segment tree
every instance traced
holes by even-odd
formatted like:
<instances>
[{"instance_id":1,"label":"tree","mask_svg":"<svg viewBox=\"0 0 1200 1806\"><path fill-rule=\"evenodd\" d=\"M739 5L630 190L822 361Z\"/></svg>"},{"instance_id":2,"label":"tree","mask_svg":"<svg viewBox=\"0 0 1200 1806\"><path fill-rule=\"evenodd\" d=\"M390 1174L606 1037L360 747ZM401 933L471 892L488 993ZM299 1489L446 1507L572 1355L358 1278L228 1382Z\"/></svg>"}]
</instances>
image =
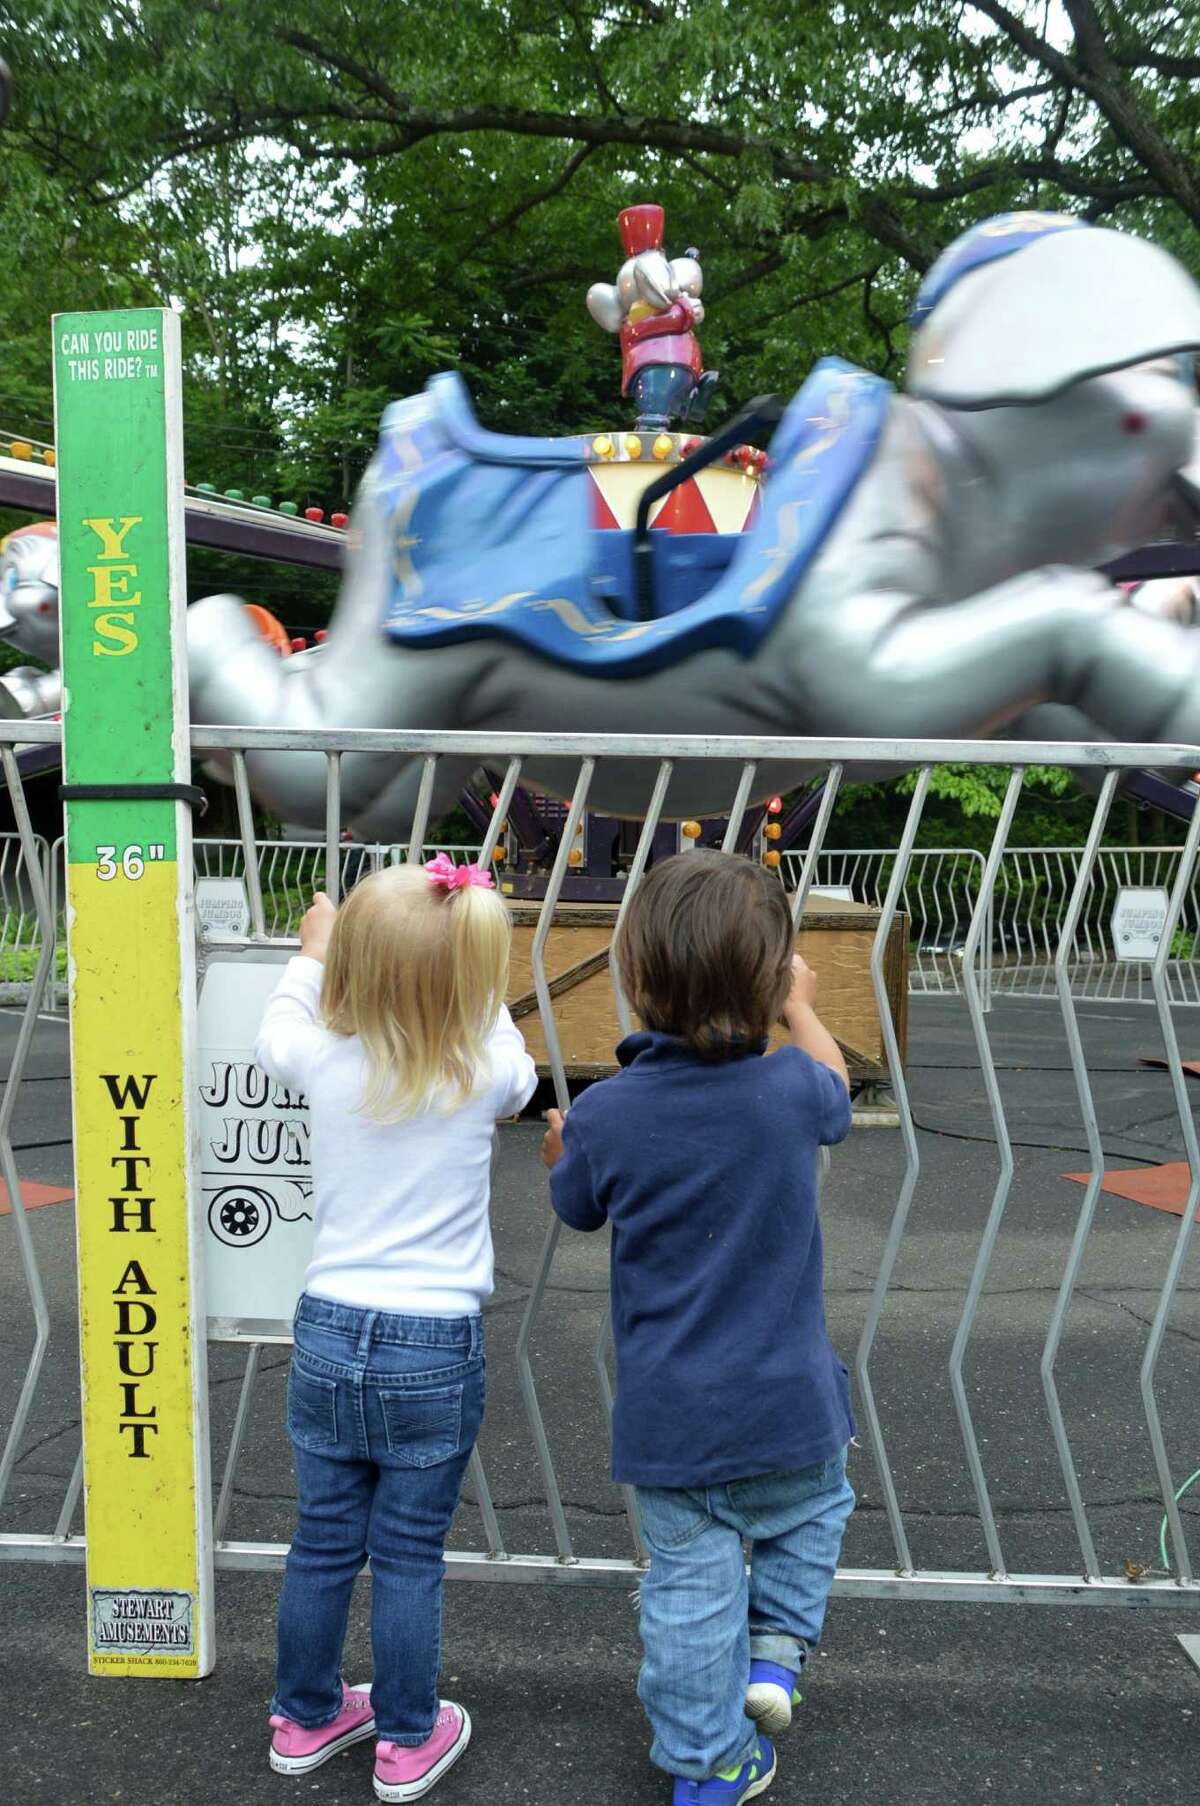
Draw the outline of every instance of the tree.
<instances>
[{"instance_id":1,"label":"tree","mask_svg":"<svg viewBox=\"0 0 1200 1806\"><path fill-rule=\"evenodd\" d=\"M0 233L12 250L0 299L0 425L49 432L48 313L57 308L171 301L183 309L189 476L335 507L346 501L371 451L381 407L447 366L461 370L487 424L514 431L570 432L620 420L615 349L582 310L585 286L615 273L617 209L648 197L665 204L671 246L700 245L706 272L705 356L723 374L717 412L765 389L793 392L817 357L832 352L898 377L915 285L943 245L970 221L1011 206L1063 207L1153 236L1198 269L1200 15L1183 5L1065 0L1060 10L1026 0L750 0L421 0L78 0L0 0L0 48L14 70L14 108L0 142ZM328 588L228 570L214 555L191 561L194 588L235 586L306 626L328 606Z\"/></svg>"},{"instance_id":2,"label":"tree","mask_svg":"<svg viewBox=\"0 0 1200 1806\"><path fill-rule=\"evenodd\" d=\"M724 372L724 406L767 387L794 390L816 357L834 350L889 374L900 369L914 280L968 220L1011 205L1064 206L1148 231L1196 262L1199 20L1185 7L1067 0L1064 14L996 1L762 0L736 9L716 0L379 0L368 9L336 0L70 0L0 0L0 36L15 70L17 103L0 151L4 214L21 186L52 189L99 277L181 302L193 323L188 366L211 394L188 396L192 415L226 422L213 451L252 450L344 497L368 452L382 398L418 387L432 368L454 363L492 425L567 432L613 419L615 355L581 311L581 290L619 261L612 220L621 204L651 195L665 202L672 244L699 244L707 270L706 358Z\"/></svg>"}]
</instances>

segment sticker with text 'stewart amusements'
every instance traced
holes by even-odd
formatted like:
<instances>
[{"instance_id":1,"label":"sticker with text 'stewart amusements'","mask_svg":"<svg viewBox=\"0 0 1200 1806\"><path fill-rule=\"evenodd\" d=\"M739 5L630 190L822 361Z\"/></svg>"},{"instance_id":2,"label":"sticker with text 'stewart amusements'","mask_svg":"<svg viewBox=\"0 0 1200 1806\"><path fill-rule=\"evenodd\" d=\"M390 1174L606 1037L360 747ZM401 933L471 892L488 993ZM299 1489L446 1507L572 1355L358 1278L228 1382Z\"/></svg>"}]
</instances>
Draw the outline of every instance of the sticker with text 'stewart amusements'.
<instances>
[{"instance_id":1,"label":"sticker with text 'stewart amusements'","mask_svg":"<svg viewBox=\"0 0 1200 1806\"><path fill-rule=\"evenodd\" d=\"M188 1677L212 1667L211 1488L204 1468L206 1400L204 1326L192 1288L200 1269L198 1206L191 1138L195 987L186 677L182 446L178 320L166 309L59 316L53 322L64 704L64 788L87 1545L89 1664L93 1672Z\"/></svg>"},{"instance_id":2,"label":"sticker with text 'stewart amusements'","mask_svg":"<svg viewBox=\"0 0 1200 1806\"><path fill-rule=\"evenodd\" d=\"M126 1590L92 1587L90 1591L92 1610L92 1640L94 1649L110 1654L141 1654L147 1652L168 1652L176 1656L192 1654L194 1649L194 1599L190 1593L161 1590Z\"/></svg>"}]
</instances>

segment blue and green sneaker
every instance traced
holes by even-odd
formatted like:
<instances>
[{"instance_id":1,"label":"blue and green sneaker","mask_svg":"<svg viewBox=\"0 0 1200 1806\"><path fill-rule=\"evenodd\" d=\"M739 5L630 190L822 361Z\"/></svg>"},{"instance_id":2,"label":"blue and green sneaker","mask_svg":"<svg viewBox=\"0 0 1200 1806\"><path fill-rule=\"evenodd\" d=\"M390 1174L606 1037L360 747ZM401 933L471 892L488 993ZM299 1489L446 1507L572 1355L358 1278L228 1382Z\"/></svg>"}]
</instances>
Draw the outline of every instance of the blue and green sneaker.
<instances>
[{"instance_id":1,"label":"blue and green sneaker","mask_svg":"<svg viewBox=\"0 0 1200 1806\"><path fill-rule=\"evenodd\" d=\"M677 1777L674 1783L673 1806L737 1806L765 1792L775 1777L777 1763L769 1737L759 1736L750 1755L738 1769L716 1775L704 1781L689 1780Z\"/></svg>"},{"instance_id":2,"label":"blue and green sneaker","mask_svg":"<svg viewBox=\"0 0 1200 1806\"><path fill-rule=\"evenodd\" d=\"M801 1704L801 1695L797 1688L798 1672L766 1660L751 1660L748 1686L744 1708L747 1716L771 1736L776 1736L790 1726L793 1706Z\"/></svg>"}]
</instances>

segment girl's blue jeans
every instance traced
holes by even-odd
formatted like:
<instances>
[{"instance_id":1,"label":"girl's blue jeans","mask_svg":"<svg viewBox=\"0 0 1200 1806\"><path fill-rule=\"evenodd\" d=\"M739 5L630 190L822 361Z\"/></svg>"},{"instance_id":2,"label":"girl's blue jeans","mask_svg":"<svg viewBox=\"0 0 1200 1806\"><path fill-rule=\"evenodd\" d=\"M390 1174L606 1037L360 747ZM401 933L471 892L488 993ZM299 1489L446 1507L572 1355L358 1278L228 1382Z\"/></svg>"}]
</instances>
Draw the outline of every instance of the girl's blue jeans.
<instances>
[{"instance_id":1,"label":"girl's blue jeans","mask_svg":"<svg viewBox=\"0 0 1200 1806\"><path fill-rule=\"evenodd\" d=\"M305 1294L297 1307L288 1391L288 1420L299 1490L299 1521L287 1562L279 1609L276 1691L270 1709L309 1729L331 1722L342 1706L341 1657L352 1590L358 1572L369 1557L372 1577L373 1704L378 1737L411 1747L431 1735L438 1706L444 1544L483 1414L485 1382L482 1318L431 1318L362 1310Z\"/></svg>"},{"instance_id":2,"label":"girl's blue jeans","mask_svg":"<svg viewBox=\"0 0 1200 1806\"><path fill-rule=\"evenodd\" d=\"M699 1489L637 1488L641 1524L652 1562L641 1588L640 1626L645 1651L638 1692L655 1732L651 1760L672 1775L700 1781L741 1766L753 1749L756 1728L743 1711L751 1657L801 1670L808 1650L818 1643L846 1523L855 1504L843 1453L798 1472L772 1474ZM748 1572L744 1542L752 1544Z\"/></svg>"}]
</instances>

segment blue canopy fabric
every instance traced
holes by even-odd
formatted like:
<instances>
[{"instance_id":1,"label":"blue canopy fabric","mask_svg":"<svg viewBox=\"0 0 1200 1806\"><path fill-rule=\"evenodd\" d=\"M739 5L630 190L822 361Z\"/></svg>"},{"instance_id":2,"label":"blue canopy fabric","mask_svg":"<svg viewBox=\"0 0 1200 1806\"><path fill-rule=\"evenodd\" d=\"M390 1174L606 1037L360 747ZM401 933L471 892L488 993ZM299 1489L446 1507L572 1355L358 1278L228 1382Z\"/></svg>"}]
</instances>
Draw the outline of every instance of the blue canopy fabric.
<instances>
[{"instance_id":1,"label":"blue canopy fabric","mask_svg":"<svg viewBox=\"0 0 1200 1806\"><path fill-rule=\"evenodd\" d=\"M391 585L384 622L389 638L412 648L442 646L480 638L501 639L569 668L607 677L633 676L668 666L707 648L725 646L749 658L765 637L865 470L876 448L893 389L885 381L834 358L819 362L783 417L771 449L772 464L757 525L741 536L653 534L660 615L652 621L634 620L629 534L594 527L585 438L539 439L489 434L475 421L462 379L452 373L434 378L423 395L391 405L384 415L372 505L383 509L391 550ZM689 540L719 541L706 556Z\"/></svg>"}]
</instances>

